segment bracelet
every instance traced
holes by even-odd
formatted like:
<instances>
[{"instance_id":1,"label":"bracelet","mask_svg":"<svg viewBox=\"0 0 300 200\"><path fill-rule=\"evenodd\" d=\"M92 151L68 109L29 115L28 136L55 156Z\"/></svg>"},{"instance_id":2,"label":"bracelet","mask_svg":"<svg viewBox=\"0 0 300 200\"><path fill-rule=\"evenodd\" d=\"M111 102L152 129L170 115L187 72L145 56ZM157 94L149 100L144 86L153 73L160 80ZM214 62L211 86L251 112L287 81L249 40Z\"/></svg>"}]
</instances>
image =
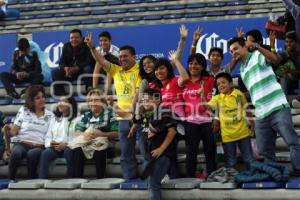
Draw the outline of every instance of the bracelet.
<instances>
[{"instance_id":1,"label":"bracelet","mask_svg":"<svg viewBox=\"0 0 300 200\"><path fill-rule=\"evenodd\" d=\"M276 52L276 49L275 48L271 48L272 53L273 52Z\"/></svg>"},{"instance_id":2,"label":"bracelet","mask_svg":"<svg viewBox=\"0 0 300 200\"><path fill-rule=\"evenodd\" d=\"M196 45L193 45L190 47L195 48L196 48Z\"/></svg>"}]
</instances>

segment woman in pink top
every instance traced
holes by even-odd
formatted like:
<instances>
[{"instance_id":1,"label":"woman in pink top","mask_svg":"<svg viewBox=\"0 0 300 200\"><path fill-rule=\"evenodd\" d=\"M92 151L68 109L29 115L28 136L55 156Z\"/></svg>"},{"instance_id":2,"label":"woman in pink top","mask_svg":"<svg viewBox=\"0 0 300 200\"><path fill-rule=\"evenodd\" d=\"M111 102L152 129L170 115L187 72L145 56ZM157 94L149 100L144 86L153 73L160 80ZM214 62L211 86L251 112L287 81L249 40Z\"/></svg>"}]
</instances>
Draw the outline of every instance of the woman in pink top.
<instances>
[{"instance_id":1,"label":"woman in pink top","mask_svg":"<svg viewBox=\"0 0 300 200\"><path fill-rule=\"evenodd\" d=\"M162 58L158 59L155 66L155 75L157 79L155 84L161 88L162 101L162 105L172 110L177 115L177 119L184 119L185 115L184 108L184 104L182 96L183 87L185 83L188 79L188 74L184 68L180 63L178 59L177 53L174 51L170 51L170 60L174 63L179 73L179 77L176 77L174 74L172 65L169 60Z\"/></svg>"},{"instance_id":2,"label":"woman in pink top","mask_svg":"<svg viewBox=\"0 0 300 200\"><path fill-rule=\"evenodd\" d=\"M185 128L186 150L186 171L188 177L195 177L196 168L197 162L197 155L199 147L198 148L201 139L203 142L203 147L206 160L207 163L206 168L208 174L215 170L216 170L215 149L216 149L212 129L212 123L211 114L203 107L202 103L207 101L211 98L213 90L214 82L214 78L207 73L206 69L207 65L205 57L201 54L197 53L189 56L188 61L188 66L189 80L187 81L183 90L183 97L185 104L185 111L186 119Z\"/></svg>"}]
</instances>

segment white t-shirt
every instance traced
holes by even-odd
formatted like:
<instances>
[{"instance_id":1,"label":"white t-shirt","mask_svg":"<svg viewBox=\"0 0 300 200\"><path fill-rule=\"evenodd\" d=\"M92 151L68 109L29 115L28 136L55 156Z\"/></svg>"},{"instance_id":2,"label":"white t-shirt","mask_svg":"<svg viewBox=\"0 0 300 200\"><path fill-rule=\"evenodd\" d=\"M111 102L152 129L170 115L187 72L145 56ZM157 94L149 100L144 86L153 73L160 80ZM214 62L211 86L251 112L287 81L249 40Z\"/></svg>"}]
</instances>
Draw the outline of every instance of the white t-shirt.
<instances>
[{"instance_id":1,"label":"white t-shirt","mask_svg":"<svg viewBox=\"0 0 300 200\"><path fill-rule=\"evenodd\" d=\"M80 119L78 118L74 118L70 123L68 119L69 118L63 117L59 118L53 117L50 122L50 123L47 134L46 133L45 143L45 147L50 147L50 145L51 141L60 142L64 142L66 143L70 141L74 138L75 128L76 122Z\"/></svg>"},{"instance_id":2,"label":"white t-shirt","mask_svg":"<svg viewBox=\"0 0 300 200\"><path fill-rule=\"evenodd\" d=\"M6 13L7 7L6 9L8 1L9 0L3 0L3 1L5 4L1 6L1 10L5 13Z\"/></svg>"},{"instance_id":3,"label":"white t-shirt","mask_svg":"<svg viewBox=\"0 0 300 200\"><path fill-rule=\"evenodd\" d=\"M118 47L112 44L111 45L109 52L110 53L116 57L119 58L119 51L120 51ZM95 49L97 49L97 51L103 55L104 55L104 51L102 47L99 46Z\"/></svg>"},{"instance_id":4,"label":"white t-shirt","mask_svg":"<svg viewBox=\"0 0 300 200\"><path fill-rule=\"evenodd\" d=\"M33 113L29 111L26 107L22 106L19 110L13 123L19 127L20 127L19 133L18 133L17 137L17 141L26 141L31 142L37 144L44 144L45 138L46 133L47 133L50 122L53 116L52 112L46 109L44 111L44 115L40 117L38 117Z\"/></svg>"}]
</instances>

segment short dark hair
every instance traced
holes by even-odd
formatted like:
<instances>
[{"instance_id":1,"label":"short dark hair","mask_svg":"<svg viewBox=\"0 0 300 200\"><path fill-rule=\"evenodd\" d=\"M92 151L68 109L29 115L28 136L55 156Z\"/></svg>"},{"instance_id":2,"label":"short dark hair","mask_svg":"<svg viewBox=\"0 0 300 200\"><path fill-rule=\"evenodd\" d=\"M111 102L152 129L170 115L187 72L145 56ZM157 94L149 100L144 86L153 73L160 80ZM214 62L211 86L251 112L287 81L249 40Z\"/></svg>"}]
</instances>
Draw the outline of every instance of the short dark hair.
<instances>
[{"instance_id":1,"label":"short dark hair","mask_svg":"<svg viewBox=\"0 0 300 200\"><path fill-rule=\"evenodd\" d=\"M105 31L101 32L98 36L98 38L103 37L105 37L109 39L109 40L113 39L111 37L111 35L108 31Z\"/></svg>"},{"instance_id":2,"label":"short dark hair","mask_svg":"<svg viewBox=\"0 0 300 200\"><path fill-rule=\"evenodd\" d=\"M257 43L259 43L261 46L263 43L263 39L262 35L260 31L256 29L253 29L249 31L245 34L246 39L248 36L252 36L254 38L254 42Z\"/></svg>"},{"instance_id":3,"label":"short dark hair","mask_svg":"<svg viewBox=\"0 0 300 200\"><path fill-rule=\"evenodd\" d=\"M210 57L213 52L218 52L222 58L223 59L224 58L223 49L222 49L218 47L212 47L209 52L208 57Z\"/></svg>"},{"instance_id":4,"label":"short dark hair","mask_svg":"<svg viewBox=\"0 0 300 200\"><path fill-rule=\"evenodd\" d=\"M26 51L29 47L30 49L30 45L28 39L24 38L20 38L22 39L19 39L18 43L18 47L20 51Z\"/></svg>"},{"instance_id":5,"label":"short dark hair","mask_svg":"<svg viewBox=\"0 0 300 200\"><path fill-rule=\"evenodd\" d=\"M78 106L76 101L74 97L72 96L68 98L67 99L68 103L72 104L71 105L70 111L73 112L68 114L70 115L71 113L71 115L68 120L70 121L76 117L77 115L78 110ZM62 113L58 110L58 106L54 112L54 115L57 117L61 117L62 115Z\"/></svg>"},{"instance_id":6,"label":"short dark hair","mask_svg":"<svg viewBox=\"0 0 300 200\"><path fill-rule=\"evenodd\" d=\"M297 42L297 36L296 31L290 31L285 34L285 38L288 38L293 40Z\"/></svg>"},{"instance_id":7,"label":"short dark hair","mask_svg":"<svg viewBox=\"0 0 300 200\"><path fill-rule=\"evenodd\" d=\"M45 97L45 90L43 86L41 85L33 85L29 86L26 90L25 97L25 107L29 109L31 112L35 112L34 101L34 99L38 94L40 91Z\"/></svg>"},{"instance_id":8,"label":"short dark hair","mask_svg":"<svg viewBox=\"0 0 300 200\"><path fill-rule=\"evenodd\" d=\"M125 45L121 47L120 46L120 51L124 50L128 50L131 54L132 55L136 55L136 53L135 48L129 45Z\"/></svg>"},{"instance_id":9,"label":"short dark hair","mask_svg":"<svg viewBox=\"0 0 300 200\"><path fill-rule=\"evenodd\" d=\"M157 60L155 64L154 70L157 70L159 67L164 65L167 68L168 72L167 79L169 80L173 78L174 77L175 77L172 64L171 64L169 60L165 58L161 58L157 59ZM161 81L156 78L156 75L154 79L155 84L159 87L162 87L162 85Z\"/></svg>"},{"instance_id":10,"label":"short dark hair","mask_svg":"<svg viewBox=\"0 0 300 200\"><path fill-rule=\"evenodd\" d=\"M143 66L143 61L147 58L151 60L154 64L155 65L157 59L152 55L146 55L142 57L139 63L139 75L140 75L142 79L147 79L145 80L149 81L151 80L148 80L152 78L148 76L150 75L146 73Z\"/></svg>"},{"instance_id":11,"label":"short dark hair","mask_svg":"<svg viewBox=\"0 0 300 200\"><path fill-rule=\"evenodd\" d=\"M81 36L79 37L82 37L82 33L81 30L77 29L74 29L70 31L70 35L72 33L77 33Z\"/></svg>"},{"instance_id":12,"label":"short dark hair","mask_svg":"<svg viewBox=\"0 0 300 200\"><path fill-rule=\"evenodd\" d=\"M237 43L243 47L244 45L245 47L245 39L240 37L233 37L235 38L231 38L228 42L228 47L229 47L233 44L237 42Z\"/></svg>"},{"instance_id":13,"label":"short dark hair","mask_svg":"<svg viewBox=\"0 0 300 200\"><path fill-rule=\"evenodd\" d=\"M215 80L216 78L216 82L219 78L224 78L231 83L233 81L231 75L229 73L223 72L221 72L217 74Z\"/></svg>"},{"instance_id":14,"label":"short dark hair","mask_svg":"<svg viewBox=\"0 0 300 200\"><path fill-rule=\"evenodd\" d=\"M188 58L188 64L194 60L196 60L198 64L202 65L203 69L201 73L202 76L207 76L209 75L207 71L206 72L207 66L207 62L205 57L203 57L205 56L199 53L195 53L197 54L191 54ZM189 74L189 71L188 72Z\"/></svg>"},{"instance_id":15,"label":"short dark hair","mask_svg":"<svg viewBox=\"0 0 300 200\"><path fill-rule=\"evenodd\" d=\"M159 97L160 102L162 99L160 90L159 90L152 88L147 88L143 91L143 95L148 95L152 97Z\"/></svg>"}]
</instances>

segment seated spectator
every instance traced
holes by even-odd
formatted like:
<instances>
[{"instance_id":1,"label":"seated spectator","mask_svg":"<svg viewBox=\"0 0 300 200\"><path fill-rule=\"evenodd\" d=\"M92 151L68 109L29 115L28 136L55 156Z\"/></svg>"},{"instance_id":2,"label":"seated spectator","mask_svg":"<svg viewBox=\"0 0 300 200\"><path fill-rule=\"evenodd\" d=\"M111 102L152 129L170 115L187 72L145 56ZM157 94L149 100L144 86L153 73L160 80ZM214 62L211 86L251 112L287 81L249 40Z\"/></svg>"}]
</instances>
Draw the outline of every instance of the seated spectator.
<instances>
[{"instance_id":1,"label":"seated spectator","mask_svg":"<svg viewBox=\"0 0 300 200\"><path fill-rule=\"evenodd\" d=\"M106 169L106 150L109 144L109 139L113 139L118 137L118 124L113 115L112 110L108 109L105 100L98 89L92 89L87 96L88 105L90 110L83 115L80 121L76 124L75 129L77 137L73 140L69 142L69 147L73 149L74 167L74 174L76 178L82 178L84 171L84 164L85 160L89 159L93 159L96 165L96 172L97 178L104 178Z\"/></svg>"},{"instance_id":2,"label":"seated spectator","mask_svg":"<svg viewBox=\"0 0 300 200\"><path fill-rule=\"evenodd\" d=\"M13 63L11 67L11 72L3 72L0 74L0 78L4 86L7 93L7 98L19 99L20 95L17 93L13 84L29 83L33 85L42 83L43 77L41 68L41 64L38 57L37 52L31 51L29 41L25 38L21 38L18 42L18 50L15 50L13 57ZM21 91L21 95L24 94L25 90Z\"/></svg>"},{"instance_id":3,"label":"seated spectator","mask_svg":"<svg viewBox=\"0 0 300 200\"><path fill-rule=\"evenodd\" d=\"M96 49L101 54L110 62L115 64L120 65L119 62L119 57L120 51L118 47L112 44L112 38L110 33L106 31L104 31L100 33L98 37L99 45ZM100 73L100 68L98 63L96 63L93 74L94 74L93 78L93 88L97 88L98 87L99 77L95 75ZM108 74L104 72L102 73L101 71L101 74L106 74L105 93L110 93L112 88L112 77Z\"/></svg>"},{"instance_id":4,"label":"seated spectator","mask_svg":"<svg viewBox=\"0 0 300 200\"><path fill-rule=\"evenodd\" d=\"M15 9L11 9L7 8L8 0L0 0L0 20L4 19L5 18L15 17L19 17L20 13L19 14L19 10Z\"/></svg>"},{"instance_id":5,"label":"seated spectator","mask_svg":"<svg viewBox=\"0 0 300 200\"><path fill-rule=\"evenodd\" d=\"M69 82L74 81L78 79L80 75L87 75L81 79L83 80L86 86L86 90L91 85L93 69L95 62L92 56L88 47L83 41L83 37L81 32L79 29L75 29L70 32L70 42L65 43L63 47L62 54L60 59L59 68L52 70L52 77L53 81L64 81ZM64 88L63 84L54 84L54 94L57 96L62 96L67 94Z\"/></svg>"},{"instance_id":6,"label":"seated spectator","mask_svg":"<svg viewBox=\"0 0 300 200\"><path fill-rule=\"evenodd\" d=\"M5 151L7 155L10 155L9 168L9 179L15 180L18 168L20 166L22 159L27 158L28 178L31 179L36 178L36 172L38 164L39 164L40 156L44 148L45 138L50 122L54 114L45 108L45 91L42 85L33 85L26 90L26 94L25 105L20 108L17 114L13 124L8 124L3 127L6 147ZM13 144L12 151L10 145L10 138L15 136L17 141Z\"/></svg>"},{"instance_id":7,"label":"seated spectator","mask_svg":"<svg viewBox=\"0 0 300 200\"><path fill-rule=\"evenodd\" d=\"M55 117L53 117L51 121L46 135L45 144L46 149L42 152L40 160L39 173L39 178L44 179L48 179L48 170L50 165L56 158L63 157L66 159L67 165L67 177L70 178L74 177L73 170L73 164L72 153L71 149L67 147L68 142L72 140L74 135L77 113L77 103L73 97L65 98L67 97L61 97L57 105L56 111L54 113Z\"/></svg>"}]
</instances>

